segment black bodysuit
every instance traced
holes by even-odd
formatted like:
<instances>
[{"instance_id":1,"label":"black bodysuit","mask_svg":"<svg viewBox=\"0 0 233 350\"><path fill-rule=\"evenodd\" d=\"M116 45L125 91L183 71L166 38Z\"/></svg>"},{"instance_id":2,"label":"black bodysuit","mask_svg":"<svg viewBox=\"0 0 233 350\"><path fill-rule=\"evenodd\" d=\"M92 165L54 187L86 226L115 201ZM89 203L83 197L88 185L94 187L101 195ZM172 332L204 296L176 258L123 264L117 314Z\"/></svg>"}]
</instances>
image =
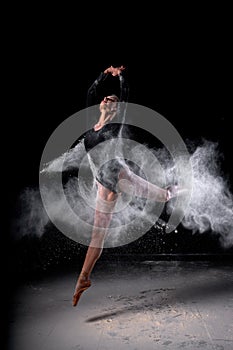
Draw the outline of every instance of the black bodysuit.
<instances>
[{"instance_id":1,"label":"black bodysuit","mask_svg":"<svg viewBox=\"0 0 233 350\"><path fill-rule=\"evenodd\" d=\"M105 154L101 154L101 166L99 166L99 163L91 150L92 150L101 143L107 141L111 141L111 147L114 147L114 142L124 135L128 135L127 126L120 122L118 123L109 123L104 125L100 130L96 131L92 128L85 134L84 139L84 145L89 157L89 160L95 176L96 180L103 185L103 186L116 193L118 192L117 187L118 177L120 170L125 162L123 158L118 155L112 159L114 157L110 157L110 160L104 161L105 157ZM124 76L122 74L118 76L120 84L120 99L118 115L118 119L123 120L126 110L126 106L128 98L128 85ZM88 91L87 100L88 107L94 104L96 99L97 91L97 86L107 78L107 74L101 73L100 75L91 86ZM106 148L102 148L108 150L108 145Z\"/></svg>"}]
</instances>

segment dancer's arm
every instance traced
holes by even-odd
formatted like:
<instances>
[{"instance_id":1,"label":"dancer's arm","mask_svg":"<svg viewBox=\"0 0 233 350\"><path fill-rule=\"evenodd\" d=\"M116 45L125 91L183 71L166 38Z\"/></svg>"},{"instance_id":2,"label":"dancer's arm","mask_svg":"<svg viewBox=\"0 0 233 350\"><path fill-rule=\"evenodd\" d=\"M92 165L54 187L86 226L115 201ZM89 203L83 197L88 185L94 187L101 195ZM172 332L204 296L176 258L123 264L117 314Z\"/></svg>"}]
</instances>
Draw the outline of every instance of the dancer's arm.
<instances>
[{"instance_id":1,"label":"dancer's arm","mask_svg":"<svg viewBox=\"0 0 233 350\"><path fill-rule=\"evenodd\" d=\"M120 84L120 94L119 98L120 102L127 102L128 100L128 96L129 90L128 83L123 73L123 72L125 69L125 67L124 66L116 67L111 66L104 71L106 73L111 73L113 77L114 76L118 76Z\"/></svg>"},{"instance_id":2,"label":"dancer's arm","mask_svg":"<svg viewBox=\"0 0 233 350\"><path fill-rule=\"evenodd\" d=\"M108 74L109 73L101 72L99 76L97 78L89 88L87 94L87 107L89 107L97 103L96 99L97 97L97 86L107 78Z\"/></svg>"},{"instance_id":3,"label":"dancer's arm","mask_svg":"<svg viewBox=\"0 0 233 350\"><path fill-rule=\"evenodd\" d=\"M122 73L125 69L126 68L122 66L120 67L116 67L110 66L102 72L100 74L90 87L89 87L87 95L87 107L96 104L97 92L97 88L100 84L104 82L108 75L109 73L113 76L118 76L120 84L120 97L119 95L120 102L127 102L128 98L128 91L129 91L127 82L125 77Z\"/></svg>"},{"instance_id":4,"label":"dancer's arm","mask_svg":"<svg viewBox=\"0 0 233 350\"><path fill-rule=\"evenodd\" d=\"M111 66L104 71L107 73L111 73L113 77L114 76L118 76L120 85L120 89L119 100L121 102L118 106L118 115L121 116L121 122L122 120L123 122L126 111L126 110L129 94L129 89L128 82L124 73L125 68L124 66L116 67Z\"/></svg>"}]
</instances>

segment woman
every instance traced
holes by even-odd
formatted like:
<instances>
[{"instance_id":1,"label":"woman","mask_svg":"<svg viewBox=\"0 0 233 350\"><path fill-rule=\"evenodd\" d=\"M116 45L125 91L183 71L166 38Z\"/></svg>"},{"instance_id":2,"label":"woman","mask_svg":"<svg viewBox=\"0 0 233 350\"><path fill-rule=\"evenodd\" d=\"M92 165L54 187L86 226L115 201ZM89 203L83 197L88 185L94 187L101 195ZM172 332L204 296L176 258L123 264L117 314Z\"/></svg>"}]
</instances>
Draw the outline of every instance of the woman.
<instances>
[{"instance_id":1,"label":"woman","mask_svg":"<svg viewBox=\"0 0 233 350\"><path fill-rule=\"evenodd\" d=\"M92 164L92 169L96 169L95 173L95 177L97 185L97 197L95 211L94 222L91 239L80 274L77 281L73 297L73 306L76 306L82 293L91 286L90 276L93 269L102 252L105 237L111 221L113 211L119 195L123 192L132 194L131 188L133 187L135 196L146 198L161 202L166 202L179 194L183 191L176 186L171 186L167 188L163 189L147 181L133 172L126 162L119 158L109 160L100 167L96 164L96 160L91 155L89 159ZM120 84L120 95L119 99L115 94L108 95L104 97L99 106L100 115L96 124L85 135L84 143L87 153L97 145L112 138L120 137L121 135L123 124L121 123L116 124L110 123L115 117L120 115L122 123L126 110L128 95L128 88L127 81L124 75L125 66L115 67L111 66L101 73L88 90L88 105L93 104L93 100L96 96L97 88L107 77L110 73L114 77L118 77Z\"/></svg>"}]
</instances>

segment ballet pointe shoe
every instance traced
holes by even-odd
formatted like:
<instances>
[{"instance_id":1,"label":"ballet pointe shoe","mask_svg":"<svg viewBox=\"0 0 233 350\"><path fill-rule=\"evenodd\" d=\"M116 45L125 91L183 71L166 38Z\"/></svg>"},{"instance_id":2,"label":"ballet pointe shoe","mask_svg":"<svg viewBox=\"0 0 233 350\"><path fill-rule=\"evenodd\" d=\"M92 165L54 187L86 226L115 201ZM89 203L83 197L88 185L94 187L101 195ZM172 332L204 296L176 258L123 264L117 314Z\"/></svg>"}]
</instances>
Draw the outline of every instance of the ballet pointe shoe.
<instances>
[{"instance_id":1,"label":"ballet pointe shoe","mask_svg":"<svg viewBox=\"0 0 233 350\"><path fill-rule=\"evenodd\" d=\"M80 298L83 292L91 286L91 281L86 279L79 278L77 283L73 297L73 306L75 306L77 305Z\"/></svg>"}]
</instances>

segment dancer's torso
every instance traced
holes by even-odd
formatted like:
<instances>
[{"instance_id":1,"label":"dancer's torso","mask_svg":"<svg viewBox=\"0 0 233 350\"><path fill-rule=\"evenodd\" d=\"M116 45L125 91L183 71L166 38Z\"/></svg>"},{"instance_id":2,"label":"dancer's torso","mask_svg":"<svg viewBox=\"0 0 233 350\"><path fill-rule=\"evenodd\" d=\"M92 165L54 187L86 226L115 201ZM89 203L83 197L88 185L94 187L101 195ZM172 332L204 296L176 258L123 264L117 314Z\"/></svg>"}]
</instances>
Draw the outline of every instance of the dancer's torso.
<instances>
[{"instance_id":1,"label":"dancer's torso","mask_svg":"<svg viewBox=\"0 0 233 350\"><path fill-rule=\"evenodd\" d=\"M90 164L95 178L104 186L113 192L117 192L116 186L118 181L118 176L121 168L127 164L125 161L124 156L122 152L122 144L124 138L130 138L130 134L129 125L122 124L118 123L110 123L103 126L100 130L96 131L92 129L87 132L84 137L84 144L85 148L88 153Z\"/></svg>"}]
</instances>

